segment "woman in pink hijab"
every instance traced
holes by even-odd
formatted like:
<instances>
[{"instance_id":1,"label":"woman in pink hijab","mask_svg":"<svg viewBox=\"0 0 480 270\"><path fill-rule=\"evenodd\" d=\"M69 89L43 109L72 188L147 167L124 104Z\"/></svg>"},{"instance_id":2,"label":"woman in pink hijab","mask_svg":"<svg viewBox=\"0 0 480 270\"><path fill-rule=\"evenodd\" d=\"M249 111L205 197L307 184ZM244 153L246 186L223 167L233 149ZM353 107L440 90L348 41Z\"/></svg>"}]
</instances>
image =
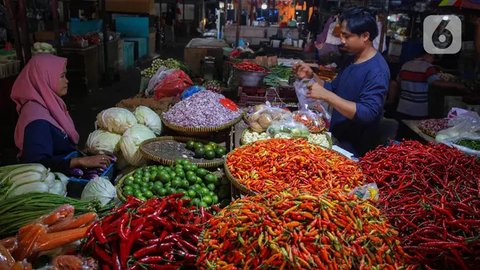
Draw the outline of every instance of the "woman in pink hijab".
<instances>
[{"instance_id":1,"label":"woman in pink hijab","mask_svg":"<svg viewBox=\"0 0 480 270\"><path fill-rule=\"evenodd\" d=\"M79 137L62 97L67 94L68 86L68 81L65 75L67 59L48 54L40 54L33 57L22 70L15 82L12 89L11 98L16 104L16 108L19 115L14 137L16 146L20 149L19 155L20 161L26 163L40 163L54 171L67 172L71 168L106 168L113 159L107 155L100 155L65 159L66 156L77 149Z\"/></svg>"}]
</instances>

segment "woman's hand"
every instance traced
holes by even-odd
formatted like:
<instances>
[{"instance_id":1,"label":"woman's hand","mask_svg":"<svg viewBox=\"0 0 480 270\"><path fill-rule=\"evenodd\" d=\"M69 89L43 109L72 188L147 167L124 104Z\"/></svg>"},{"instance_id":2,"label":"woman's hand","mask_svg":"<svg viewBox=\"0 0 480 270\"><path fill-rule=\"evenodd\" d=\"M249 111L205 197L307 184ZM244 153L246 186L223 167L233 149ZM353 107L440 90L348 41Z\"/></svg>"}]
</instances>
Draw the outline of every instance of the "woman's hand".
<instances>
[{"instance_id":1,"label":"woman's hand","mask_svg":"<svg viewBox=\"0 0 480 270\"><path fill-rule=\"evenodd\" d=\"M313 78L313 71L310 66L304 63L297 63L299 64L295 64L293 68L293 72L301 79L309 79Z\"/></svg>"},{"instance_id":2,"label":"woman's hand","mask_svg":"<svg viewBox=\"0 0 480 270\"><path fill-rule=\"evenodd\" d=\"M307 97L315 99L318 99L323 100L328 102L329 98L332 93L332 92L326 89L321 85L318 83L309 83L311 84L307 85Z\"/></svg>"},{"instance_id":3,"label":"woman's hand","mask_svg":"<svg viewBox=\"0 0 480 270\"><path fill-rule=\"evenodd\" d=\"M70 167L73 168L102 168L106 169L114 159L112 156L101 154L103 155L98 155L82 157L74 158L71 160Z\"/></svg>"}]
</instances>

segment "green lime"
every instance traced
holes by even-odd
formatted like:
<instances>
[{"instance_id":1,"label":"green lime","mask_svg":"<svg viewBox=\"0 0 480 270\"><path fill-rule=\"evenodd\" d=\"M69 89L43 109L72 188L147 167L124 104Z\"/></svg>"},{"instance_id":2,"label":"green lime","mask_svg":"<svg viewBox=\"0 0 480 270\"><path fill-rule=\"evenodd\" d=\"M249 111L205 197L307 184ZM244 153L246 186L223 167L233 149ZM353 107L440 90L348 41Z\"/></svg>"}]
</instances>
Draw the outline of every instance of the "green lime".
<instances>
[{"instance_id":1,"label":"green lime","mask_svg":"<svg viewBox=\"0 0 480 270\"><path fill-rule=\"evenodd\" d=\"M176 175L176 173L172 171L172 172L169 173L170 177L173 179Z\"/></svg>"},{"instance_id":2,"label":"green lime","mask_svg":"<svg viewBox=\"0 0 480 270\"><path fill-rule=\"evenodd\" d=\"M204 179L205 179L207 183L211 183L216 184L218 183L218 179L216 175L212 173L210 173L206 175Z\"/></svg>"},{"instance_id":3,"label":"green lime","mask_svg":"<svg viewBox=\"0 0 480 270\"><path fill-rule=\"evenodd\" d=\"M164 187L163 186L162 182L158 181L154 182L154 187L160 188Z\"/></svg>"},{"instance_id":4,"label":"green lime","mask_svg":"<svg viewBox=\"0 0 480 270\"><path fill-rule=\"evenodd\" d=\"M208 206L209 205L205 202L203 201L199 201L201 202L197 205L200 207L202 207L207 208Z\"/></svg>"},{"instance_id":5,"label":"green lime","mask_svg":"<svg viewBox=\"0 0 480 270\"><path fill-rule=\"evenodd\" d=\"M191 140L189 141L187 141L186 146L186 148L191 150L195 148L195 142Z\"/></svg>"},{"instance_id":6,"label":"green lime","mask_svg":"<svg viewBox=\"0 0 480 270\"><path fill-rule=\"evenodd\" d=\"M211 205L213 202L213 200L211 196L204 196L202 199L202 201L206 203L207 205Z\"/></svg>"},{"instance_id":7,"label":"green lime","mask_svg":"<svg viewBox=\"0 0 480 270\"><path fill-rule=\"evenodd\" d=\"M195 149L200 148L204 148L204 144L200 142L196 142L195 141L194 146Z\"/></svg>"},{"instance_id":8,"label":"green lime","mask_svg":"<svg viewBox=\"0 0 480 270\"><path fill-rule=\"evenodd\" d=\"M133 193L134 197L138 197L136 198L143 196L142 192L141 192L138 190Z\"/></svg>"},{"instance_id":9,"label":"green lime","mask_svg":"<svg viewBox=\"0 0 480 270\"><path fill-rule=\"evenodd\" d=\"M177 188L182 186L182 181L183 180L176 178L172 181L172 186Z\"/></svg>"},{"instance_id":10,"label":"green lime","mask_svg":"<svg viewBox=\"0 0 480 270\"><path fill-rule=\"evenodd\" d=\"M142 182L140 185L140 187L149 187L149 182Z\"/></svg>"},{"instance_id":11,"label":"green lime","mask_svg":"<svg viewBox=\"0 0 480 270\"><path fill-rule=\"evenodd\" d=\"M213 204L217 204L219 201L219 197L217 195L213 195L212 198Z\"/></svg>"},{"instance_id":12,"label":"green lime","mask_svg":"<svg viewBox=\"0 0 480 270\"><path fill-rule=\"evenodd\" d=\"M133 195L134 194L133 190L123 190L123 195L126 196Z\"/></svg>"},{"instance_id":13,"label":"green lime","mask_svg":"<svg viewBox=\"0 0 480 270\"><path fill-rule=\"evenodd\" d=\"M175 162L176 165L181 165L182 163L182 159L176 159Z\"/></svg>"},{"instance_id":14,"label":"green lime","mask_svg":"<svg viewBox=\"0 0 480 270\"><path fill-rule=\"evenodd\" d=\"M123 188L123 190L124 192L129 190L132 191L133 191L133 187L130 185L125 185Z\"/></svg>"},{"instance_id":15,"label":"green lime","mask_svg":"<svg viewBox=\"0 0 480 270\"><path fill-rule=\"evenodd\" d=\"M143 182L142 178L140 177L135 177L133 181L134 184L139 184Z\"/></svg>"},{"instance_id":16,"label":"green lime","mask_svg":"<svg viewBox=\"0 0 480 270\"><path fill-rule=\"evenodd\" d=\"M186 174L187 177L192 176L196 176L196 173L193 171L187 171Z\"/></svg>"},{"instance_id":17,"label":"green lime","mask_svg":"<svg viewBox=\"0 0 480 270\"><path fill-rule=\"evenodd\" d=\"M187 159L183 159L182 161L182 165L185 166L185 165L189 165L192 163Z\"/></svg>"},{"instance_id":18,"label":"green lime","mask_svg":"<svg viewBox=\"0 0 480 270\"><path fill-rule=\"evenodd\" d=\"M152 198L153 197L153 193L152 192L148 190L148 191L145 192L144 195L146 198Z\"/></svg>"},{"instance_id":19,"label":"green lime","mask_svg":"<svg viewBox=\"0 0 480 270\"><path fill-rule=\"evenodd\" d=\"M200 194L203 196L207 196L209 194L210 190L206 187L202 187L200 190Z\"/></svg>"},{"instance_id":20,"label":"green lime","mask_svg":"<svg viewBox=\"0 0 480 270\"><path fill-rule=\"evenodd\" d=\"M189 188L190 184L188 180L182 180L182 182L181 187L185 188Z\"/></svg>"},{"instance_id":21,"label":"green lime","mask_svg":"<svg viewBox=\"0 0 480 270\"><path fill-rule=\"evenodd\" d=\"M160 188L157 192L157 194L161 196L165 196L167 193L167 189L163 188Z\"/></svg>"},{"instance_id":22,"label":"green lime","mask_svg":"<svg viewBox=\"0 0 480 270\"><path fill-rule=\"evenodd\" d=\"M198 206L200 203L202 201L198 198L193 198L191 202L192 205Z\"/></svg>"},{"instance_id":23,"label":"green lime","mask_svg":"<svg viewBox=\"0 0 480 270\"><path fill-rule=\"evenodd\" d=\"M198 177L203 177L207 175L209 172L209 171L203 168L198 168L196 171L196 175L200 176Z\"/></svg>"},{"instance_id":24,"label":"green lime","mask_svg":"<svg viewBox=\"0 0 480 270\"><path fill-rule=\"evenodd\" d=\"M201 185L197 183L198 184L194 184L191 188L192 188L197 191L197 194L202 187Z\"/></svg>"},{"instance_id":25,"label":"green lime","mask_svg":"<svg viewBox=\"0 0 480 270\"><path fill-rule=\"evenodd\" d=\"M139 184L133 184L132 187L134 191L137 190L139 190L140 186Z\"/></svg>"},{"instance_id":26,"label":"green lime","mask_svg":"<svg viewBox=\"0 0 480 270\"><path fill-rule=\"evenodd\" d=\"M198 169L198 165L193 163L191 165L191 171L196 171Z\"/></svg>"},{"instance_id":27,"label":"green lime","mask_svg":"<svg viewBox=\"0 0 480 270\"><path fill-rule=\"evenodd\" d=\"M140 188L140 192L143 194L145 194L146 191L149 191L149 188L144 186Z\"/></svg>"},{"instance_id":28,"label":"green lime","mask_svg":"<svg viewBox=\"0 0 480 270\"><path fill-rule=\"evenodd\" d=\"M206 145L204 148L206 152L209 151L214 151L215 150L213 146L211 145Z\"/></svg>"},{"instance_id":29,"label":"green lime","mask_svg":"<svg viewBox=\"0 0 480 270\"><path fill-rule=\"evenodd\" d=\"M178 190L177 188L177 193L181 193L185 195L187 192L185 189L181 188L179 188Z\"/></svg>"},{"instance_id":30,"label":"green lime","mask_svg":"<svg viewBox=\"0 0 480 270\"><path fill-rule=\"evenodd\" d=\"M150 181L150 176L143 176L142 178L142 182L146 182Z\"/></svg>"},{"instance_id":31,"label":"green lime","mask_svg":"<svg viewBox=\"0 0 480 270\"><path fill-rule=\"evenodd\" d=\"M197 193L196 194L195 190L191 189L187 191L187 195L192 198L196 197Z\"/></svg>"},{"instance_id":32,"label":"green lime","mask_svg":"<svg viewBox=\"0 0 480 270\"><path fill-rule=\"evenodd\" d=\"M187 178L188 182L194 184L196 182L197 176L193 175L187 175Z\"/></svg>"},{"instance_id":33,"label":"green lime","mask_svg":"<svg viewBox=\"0 0 480 270\"><path fill-rule=\"evenodd\" d=\"M176 175L177 176L182 178L186 178L184 177L186 176L184 170L183 172L183 168L182 170L177 170L175 171Z\"/></svg>"},{"instance_id":34,"label":"green lime","mask_svg":"<svg viewBox=\"0 0 480 270\"><path fill-rule=\"evenodd\" d=\"M177 192L178 191L174 188L172 187L168 189L168 194L176 194Z\"/></svg>"},{"instance_id":35,"label":"green lime","mask_svg":"<svg viewBox=\"0 0 480 270\"><path fill-rule=\"evenodd\" d=\"M157 172L156 171L154 172L150 175L150 181L155 181L157 176Z\"/></svg>"},{"instance_id":36,"label":"green lime","mask_svg":"<svg viewBox=\"0 0 480 270\"><path fill-rule=\"evenodd\" d=\"M126 178L124 182L125 185L129 185L133 184L134 180L134 177L132 176L130 176Z\"/></svg>"},{"instance_id":37,"label":"green lime","mask_svg":"<svg viewBox=\"0 0 480 270\"><path fill-rule=\"evenodd\" d=\"M142 201L146 201L148 199L142 195L143 196L138 196L137 198Z\"/></svg>"},{"instance_id":38,"label":"green lime","mask_svg":"<svg viewBox=\"0 0 480 270\"><path fill-rule=\"evenodd\" d=\"M215 151L217 159L218 158L220 158L224 156L227 152L226 148L221 146L219 146Z\"/></svg>"},{"instance_id":39,"label":"green lime","mask_svg":"<svg viewBox=\"0 0 480 270\"><path fill-rule=\"evenodd\" d=\"M184 167L185 171L194 171L194 169L193 165L189 164L185 166Z\"/></svg>"},{"instance_id":40,"label":"green lime","mask_svg":"<svg viewBox=\"0 0 480 270\"><path fill-rule=\"evenodd\" d=\"M216 156L215 151L211 150L207 151L205 151L205 158L210 160L215 158Z\"/></svg>"},{"instance_id":41,"label":"green lime","mask_svg":"<svg viewBox=\"0 0 480 270\"><path fill-rule=\"evenodd\" d=\"M207 144L211 146L215 149L218 147L218 144L214 142L210 142Z\"/></svg>"},{"instance_id":42,"label":"green lime","mask_svg":"<svg viewBox=\"0 0 480 270\"><path fill-rule=\"evenodd\" d=\"M207 183L207 188L212 191L216 190L215 189L215 185L213 183L209 183L208 185Z\"/></svg>"},{"instance_id":43,"label":"green lime","mask_svg":"<svg viewBox=\"0 0 480 270\"><path fill-rule=\"evenodd\" d=\"M197 176L196 178L196 182L197 184L201 184L202 186L203 182L202 178L201 178Z\"/></svg>"},{"instance_id":44,"label":"green lime","mask_svg":"<svg viewBox=\"0 0 480 270\"><path fill-rule=\"evenodd\" d=\"M164 172L160 173L160 177L159 175L161 181L164 183L169 182L171 179L170 175L166 172Z\"/></svg>"}]
</instances>

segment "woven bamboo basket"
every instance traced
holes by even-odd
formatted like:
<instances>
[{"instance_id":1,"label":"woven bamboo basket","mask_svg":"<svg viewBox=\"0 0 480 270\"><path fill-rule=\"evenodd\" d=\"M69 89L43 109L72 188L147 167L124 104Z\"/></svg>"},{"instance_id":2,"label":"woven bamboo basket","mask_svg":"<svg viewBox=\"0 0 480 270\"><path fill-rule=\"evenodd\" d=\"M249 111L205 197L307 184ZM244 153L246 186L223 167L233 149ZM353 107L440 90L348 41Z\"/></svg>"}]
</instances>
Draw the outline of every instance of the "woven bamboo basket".
<instances>
[{"instance_id":1,"label":"woven bamboo basket","mask_svg":"<svg viewBox=\"0 0 480 270\"><path fill-rule=\"evenodd\" d=\"M144 158L159 163L163 165L174 165L177 158L185 158L180 156L176 157L172 157L172 153L162 153L166 156L155 155L148 147L148 145L156 142L163 141L168 141L177 142L180 147L183 148L185 147L185 143L190 140L198 142L207 143L208 141L195 138L178 136L164 136L150 139L143 142L140 146L140 150ZM195 164L199 167L206 168L216 168L222 166L224 163L224 158L216 158L212 160L199 159L195 158L187 158L191 163Z\"/></svg>"},{"instance_id":2,"label":"woven bamboo basket","mask_svg":"<svg viewBox=\"0 0 480 270\"><path fill-rule=\"evenodd\" d=\"M227 162L228 154L226 158L225 156L224 166L224 170L226 175L228 179L233 185L235 188L239 190L242 194L249 195L256 195L256 192L253 191L249 189L244 185L239 182L230 172L226 162Z\"/></svg>"},{"instance_id":3,"label":"woven bamboo basket","mask_svg":"<svg viewBox=\"0 0 480 270\"><path fill-rule=\"evenodd\" d=\"M123 193L123 186L125 179L131 176L136 172L134 171L133 171L129 173L120 178L115 187L116 187L116 189L117 197L123 202L127 201L126 200L126 198Z\"/></svg>"},{"instance_id":4,"label":"woven bamboo basket","mask_svg":"<svg viewBox=\"0 0 480 270\"><path fill-rule=\"evenodd\" d=\"M163 124L170 129L184 135L191 136L202 135L214 132L217 132L222 131L231 127L241 121L243 117L243 113L240 116L223 125L215 127L202 128L192 127L186 127L178 126L172 123L170 123L166 120L164 119L163 115L160 115Z\"/></svg>"}]
</instances>

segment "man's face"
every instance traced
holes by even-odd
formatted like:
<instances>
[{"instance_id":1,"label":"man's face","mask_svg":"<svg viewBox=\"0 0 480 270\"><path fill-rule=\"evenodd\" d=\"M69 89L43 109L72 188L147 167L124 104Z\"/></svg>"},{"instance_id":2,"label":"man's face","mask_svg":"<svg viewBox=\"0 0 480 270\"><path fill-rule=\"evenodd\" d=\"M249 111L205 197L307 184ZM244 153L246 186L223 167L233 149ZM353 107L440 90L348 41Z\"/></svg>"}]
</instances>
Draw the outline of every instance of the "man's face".
<instances>
[{"instance_id":1,"label":"man's face","mask_svg":"<svg viewBox=\"0 0 480 270\"><path fill-rule=\"evenodd\" d=\"M347 26L347 22L348 21L344 20L341 25L341 33L340 37L341 41L344 45L345 50L351 53L358 53L362 51L367 45L367 43L369 39L369 32L358 35L351 32L350 31Z\"/></svg>"}]
</instances>

